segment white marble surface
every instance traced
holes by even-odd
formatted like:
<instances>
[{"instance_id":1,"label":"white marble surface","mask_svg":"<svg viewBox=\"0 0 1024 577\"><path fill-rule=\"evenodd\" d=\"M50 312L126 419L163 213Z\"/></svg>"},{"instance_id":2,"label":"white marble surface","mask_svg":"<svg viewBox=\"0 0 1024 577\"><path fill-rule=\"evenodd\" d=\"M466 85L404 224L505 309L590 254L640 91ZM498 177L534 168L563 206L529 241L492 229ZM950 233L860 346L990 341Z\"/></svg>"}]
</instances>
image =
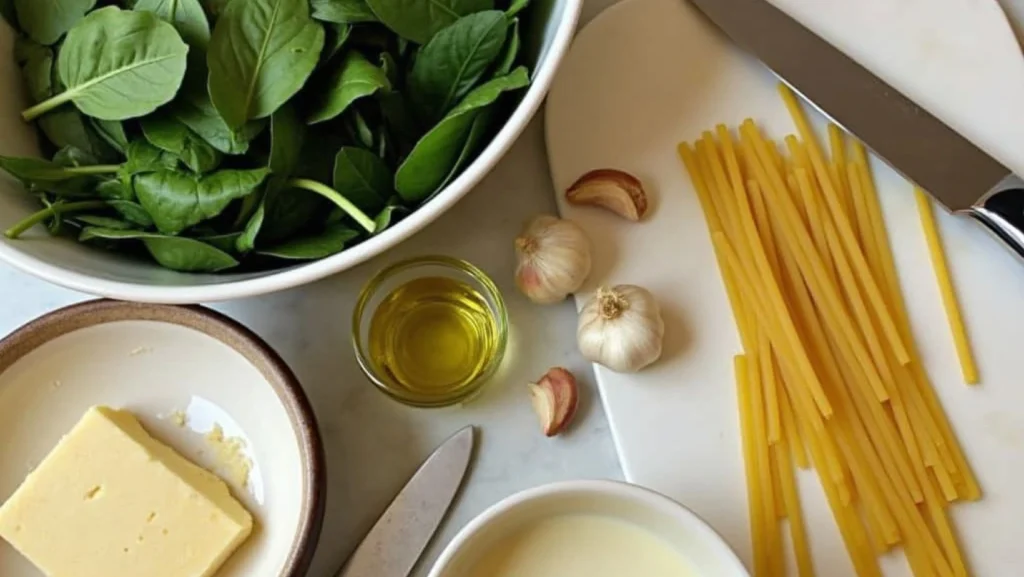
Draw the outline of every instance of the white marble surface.
<instances>
[{"instance_id":1,"label":"white marble surface","mask_svg":"<svg viewBox=\"0 0 1024 577\"><path fill-rule=\"evenodd\" d=\"M517 491L556 480L583 478L621 478L621 472L604 415L592 384L592 372L575 348L575 309L571 303L547 307L532 305L514 288L512 240L525 220L537 213L555 211L546 162L539 116L501 163L480 186L437 222L393 251L359 267L313 285L273 295L213 306L247 325L274 346L299 376L316 410L327 451L329 484L326 522L311 577L333 577L336 570L420 463L443 439L466 424L479 425L477 459L460 498L414 574L424 576L435 557L460 527L488 506ZM428 253L441 253L466 258L492 276L507 298L513 339L502 371L482 397L462 408L422 410L405 407L383 396L364 379L351 352L349 330L352 307L359 288L377 270L399 258ZM580 377L586 389L574 429L556 440L542 437L524 386L554 365L566 366ZM0 331L3 335L44 312L90 297L55 287L0 264ZM597 0L589 3L586 16L594 15L608 0Z\"/></svg>"}]
</instances>

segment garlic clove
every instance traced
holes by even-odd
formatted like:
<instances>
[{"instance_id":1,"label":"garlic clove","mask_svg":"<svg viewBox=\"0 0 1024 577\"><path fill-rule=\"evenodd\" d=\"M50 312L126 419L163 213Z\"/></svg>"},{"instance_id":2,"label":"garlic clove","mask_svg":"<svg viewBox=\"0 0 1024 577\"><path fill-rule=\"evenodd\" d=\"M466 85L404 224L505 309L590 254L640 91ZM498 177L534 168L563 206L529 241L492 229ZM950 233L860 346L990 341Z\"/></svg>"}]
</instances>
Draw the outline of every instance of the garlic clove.
<instances>
[{"instance_id":1,"label":"garlic clove","mask_svg":"<svg viewBox=\"0 0 1024 577\"><path fill-rule=\"evenodd\" d=\"M647 195L639 179L628 173L615 169L598 169L586 173L568 188L566 195L568 202L577 205L590 205L603 207L631 221L639 221L646 214L648 207Z\"/></svg>"},{"instance_id":2,"label":"garlic clove","mask_svg":"<svg viewBox=\"0 0 1024 577\"><path fill-rule=\"evenodd\" d=\"M515 241L517 264L515 279L517 286L531 301L541 304L558 303L580 288L591 271L591 248L589 239L580 227L571 221L548 215L540 215L530 220Z\"/></svg>"},{"instance_id":3,"label":"garlic clove","mask_svg":"<svg viewBox=\"0 0 1024 577\"><path fill-rule=\"evenodd\" d=\"M574 376L564 368L557 367L551 369L542 377L538 383L529 383L528 387L532 405L534 410L537 415L545 435L551 437L557 435L567 427L574 417L578 406L579 396L579 390Z\"/></svg>"}]
</instances>

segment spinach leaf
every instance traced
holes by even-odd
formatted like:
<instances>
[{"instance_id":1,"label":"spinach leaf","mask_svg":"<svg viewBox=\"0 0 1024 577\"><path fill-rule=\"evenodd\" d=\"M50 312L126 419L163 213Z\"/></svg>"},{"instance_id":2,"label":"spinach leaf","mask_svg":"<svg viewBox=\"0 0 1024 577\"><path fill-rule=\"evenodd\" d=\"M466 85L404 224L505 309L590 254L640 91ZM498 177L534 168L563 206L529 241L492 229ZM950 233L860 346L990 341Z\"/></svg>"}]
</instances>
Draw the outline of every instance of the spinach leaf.
<instances>
[{"instance_id":1,"label":"spinach leaf","mask_svg":"<svg viewBox=\"0 0 1024 577\"><path fill-rule=\"evenodd\" d=\"M91 201L67 202L60 200L52 202L44 196L41 200L44 205L43 209L29 216L5 231L4 235L10 239L15 239L37 224L50 221L49 232L54 233L60 230L62 222L62 214L81 212L102 209L107 205L102 201Z\"/></svg>"},{"instance_id":2,"label":"spinach leaf","mask_svg":"<svg viewBox=\"0 0 1024 577\"><path fill-rule=\"evenodd\" d=\"M462 149L454 165L446 178L434 193L435 194L446 186L460 174L462 170L475 156L479 151L480 146L488 133L496 111L495 105L491 105L478 114L474 120Z\"/></svg>"},{"instance_id":3,"label":"spinach leaf","mask_svg":"<svg viewBox=\"0 0 1024 577\"><path fill-rule=\"evenodd\" d=\"M53 161L56 164L67 167L78 167L98 164L98 160L92 154L74 146L65 146L59 150L54 154Z\"/></svg>"},{"instance_id":4,"label":"spinach leaf","mask_svg":"<svg viewBox=\"0 0 1024 577\"><path fill-rule=\"evenodd\" d=\"M365 22L373 22L378 19L370 9L365 0L310 0L312 11L312 17L318 20L342 24L347 24Z\"/></svg>"},{"instance_id":5,"label":"spinach leaf","mask_svg":"<svg viewBox=\"0 0 1024 577\"><path fill-rule=\"evenodd\" d=\"M230 0L202 0L204 6L210 18L216 20L225 9Z\"/></svg>"},{"instance_id":6,"label":"spinach leaf","mask_svg":"<svg viewBox=\"0 0 1024 577\"><path fill-rule=\"evenodd\" d=\"M293 106L288 103L277 110L271 117L271 143L270 156L268 164L270 171L278 175L287 176L292 174L298 166L305 136L305 126L300 120Z\"/></svg>"},{"instance_id":7,"label":"spinach leaf","mask_svg":"<svg viewBox=\"0 0 1024 577\"><path fill-rule=\"evenodd\" d=\"M411 106L400 92L391 92L380 96L380 107L383 121L396 145L396 152L398 157L405 157L424 133L421 129L411 110Z\"/></svg>"},{"instance_id":8,"label":"spinach leaf","mask_svg":"<svg viewBox=\"0 0 1024 577\"><path fill-rule=\"evenodd\" d=\"M72 106L65 104L38 119L38 124L46 138L58 148L72 146L87 152L104 161L111 160L115 157L115 153L87 122L85 117ZM52 49L20 37L16 42L15 49L16 58L21 64L29 95L33 102L41 102L53 96L54 90L53 67L54 62Z\"/></svg>"},{"instance_id":9,"label":"spinach leaf","mask_svg":"<svg viewBox=\"0 0 1024 577\"><path fill-rule=\"evenodd\" d=\"M380 64L380 68L384 75L387 79L392 89L398 89L402 80L400 75L401 71L394 57L388 52L381 52L379 58Z\"/></svg>"},{"instance_id":10,"label":"spinach leaf","mask_svg":"<svg viewBox=\"0 0 1024 577\"><path fill-rule=\"evenodd\" d=\"M183 40L191 46L205 51L211 35L210 26L203 8L198 0L138 0L133 10L151 12L170 23L177 29Z\"/></svg>"},{"instance_id":11,"label":"spinach leaf","mask_svg":"<svg viewBox=\"0 0 1024 577\"><path fill-rule=\"evenodd\" d=\"M508 75L494 79L475 89L440 122L421 139L398 169L395 176L395 189L408 202L420 202L436 192L448 177L456 163L467 140L474 121L480 110L496 101L502 93L529 85L529 78L525 68L520 67Z\"/></svg>"},{"instance_id":12,"label":"spinach leaf","mask_svg":"<svg viewBox=\"0 0 1024 577\"><path fill-rule=\"evenodd\" d=\"M154 226L154 221L145 208L136 202L129 200L108 200L107 204L114 209L127 221L144 228L150 228Z\"/></svg>"},{"instance_id":13,"label":"spinach leaf","mask_svg":"<svg viewBox=\"0 0 1024 577\"><path fill-rule=\"evenodd\" d=\"M328 79L327 84L312 107L312 111L307 120L310 125L330 120L343 112L357 99L368 96L380 90L390 90L390 84L383 71L372 64L360 52L350 51L344 57L341 63Z\"/></svg>"},{"instance_id":14,"label":"spinach leaf","mask_svg":"<svg viewBox=\"0 0 1024 577\"><path fill-rule=\"evenodd\" d=\"M491 10L468 15L436 33L418 54L409 77L410 96L420 118L425 124L433 125L470 92L479 82L500 54L507 35L508 22L503 12Z\"/></svg>"},{"instance_id":15,"label":"spinach leaf","mask_svg":"<svg viewBox=\"0 0 1024 577\"><path fill-rule=\"evenodd\" d=\"M196 135L184 124L170 116L162 115L151 115L141 120L141 127L145 137L151 144L160 149L175 155L194 172L199 173L209 172L217 168L223 159L221 153Z\"/></svg>"},{"instance_id":16,"label":"spinach leaf","mask_svg":"<svg viewBox=\"0 0 1024 577\"><path fill-rule=\"evenodd\" d=\"M134 175L143 173L176 168L178 163L178 158L173 154L157 148L142 140L130 142L126 151L127 160L120 168L119 173L125 180Z\"/></svg>"},{"instance_id":17,"label":"spinach leaf","mask_svg":"<svg viewBox=\"0 0 1024 577\"><path fill-rule=\"evenodd\" d=\"M360 233L342 225L335 225L327 228L319 234L296 238L281 244L264 249L257 250L256 254L289 260L314 260L324 258L342 251L348 242L358 237Z\"/></svg>"},{"instance_id":18,"label":"spinach leaf","mask_svg":"<svg viewBox=\"0 0 1024 577\"><path fill-rule=\"evenodd\" d=\"M139 175L134 178L135 192L141 204L152 217L157 229L164 234L177 234L189 227L217 216L234 200L251 194L261 185L269 172L266 168L253 170L224 170L205 176L199 176L171 170L167 170Z\"/></svg>"},{"instance_id":19,"label":"spinach leaf","mask_svg":"<svg viewBox=\"0 0 1024 577\"><path fill-rule=\"evenodd\" d=\"M353 30L353 26L349 24L337 24L329 23L325 25L326 38L325 41L325 46L321 54L321 63L329 61L337 55L346 44Z\"/></svg>"},{"instance_id":20,"label":"spinach leaf","mask_svg":"<svg viewBox=\"0 0 1024 577\"><path fill-rule=\"evenodd\" d=\"M251 231L254 246L278 243L322 222L322 215L326 214L330 205L318 195L306 190L292 187L284 179L271 179L268 183L263 201L246 228L247 233Z\"/></svg>"},{"instance_id":21,"label":"spinach leaf","mask_svg":"<svg viewBox=\"0 0 1024 577\"><path fill-rule=\"evenodd\" d=\"M184 78L188 48L171 25L159 20L151 13L126 11L110 6L92 12L70 31L58 55L57 68L61 81L67 88L62 92L24 111L24 120L31 120L67 102L72 102L86 115L105 120L121 120L145 115L173 99Z\"/></svg>"},{"instance_id":22,"label":"spinach leaf","mask_svg":"<svg viewBox=\"0 0 1024 577\"><path fill-rule=\"evenodd\" d=\"M300 90L316 67L324 42L324 28L309 17L309 0L247 0L229 3L217 22L210 42L208 55L209 79L209 92L213 103L229 127L238 129L251 119L268 117Z\"/></svg>"},{"instance_id":23,"label":"spinach leaf","mask_svg":"<svg viewBox=\"0 0 1024 577\"><path fill-rule=\"evenodd\" d=\"M531 4L531 0L512 0L509 6L505 11L506 16L510 19L514 17Z\"/></svg>"},{"instance_id":24,"label":"spinach leaf","mask_svg":"<svg viewBox=\"0 0 1024 577\"><path fill-rule=\"evenodd\" d=\"M34 157L18 157L0 156L0 168L24 182L56 182L68 180L81 176L100 175L114 173L121 167L115 165L79 166L62 166L54 162Z\"/></svg>"},{"instance_id":25,"label":"spinach leaf","mask_svg":"<svg viewBox=\"0 0 1024 577\"><path fill-rule=\"evenodd\" d=\"M217 234L199 237L197 239L218 249L229 254L235 251L235 246L238 239L242 233L238 232Z\"/></svg>"},{"instance_id":26,"label":"spinach leaf","mask_svg":"<svg viewBox=\"0 0 1024 577\"><path fill-rule=\"evenodd\" d=\"M131 230L136 229L136 224L111 217L99 215L93 215L85 214L73 216L73 219L85 225L118 230Z\"/></svg>"},{"instance_id":27,"label":"spinach leaf","mask_svg":"<svg viewBox=\"0 0 1024 577\"><path fill-rule=\"evenodd\" d=\"M333 181L334 188L355 204L362 212L375 213L382 209L387 198L392 195L393 176L383 160L365 149L354 147L344 147L336 154Z\"/></svg>"},{"instance_id":28,"label":"spinach leaf","mask_svg":"<svg viewBox=\"0 0 1024 577\"><path fill-rule=\"evenodd\" d=\"M502 49L502 54L498 61L495 69L494 76L504 76L511 72L517 60L521 47L521 42L519 30L519 19L514 19L509 30L508 37Z\"/></svg>"},{"instance_id":29,"label":"spinach leaf","mask_svg":"<svg viewBox=\"0 0 1024 577\"><path fill-rule=\"evenodd\" d=\"M18 23L28 36L40 44L49 45L55 43L84 17L96 4L96 0L14 0Z\"/></svg>"},{"instance_id":30,"label":"spinach leaf","mask_svg":"<svg viewBox=\"0 0 1024 577\"><path fill-rule=\"evenodd\" d=\"M375 142L375 135L364 116L357 109L353 109L346 119L350 122L349 128L353 139L358 141L364 147L368 149L374 148Z\"/></svg>"},{"instance_id":31,"label":"spinach leaf","mask_svg":"<svg viewBox=\"0 0 1024 577\"><path fill-rule=\"evenodd\" d=\"M126 152L128 144L128 138L125 132L123 124L118 121L101 120L90 118L90 121L95 132L110 146L122 155Z\"/></svg>"},{"instance_id":32,"label":"spinach leaf","mask_svg":"<svg viewBox=\"0 0 1024 577\"><path fill-rule=\"evenodd\" d=\"M134 192L132 188L126 185L122 180L116 179L110 179L102 182L97 185L95 191L97 196L104 199L111 200L134 200Z\"/></svg>"},{"instance_id":33,"label":"spinach leaf","mask_svg":"<svg viewBox=\"0 0 1024 577\"><path fill-rule=\"evenodd\" d=\"M375 218L375 230L374 235L378 235L388 228L401 217L410 212L407 208L393 201L386 206Z\"/></svg>"},{"instance_id":34,"label":"spinach leaf","mask_svg":"<svg viewBox=\"0 0 1024 577\"><path fill-rule=\"evenodd\" d=\"M453 23L462 16L493 8L493 0L367 0L368 5L380 21L399 36L419 44L425 44L441 29Z\"/></svg>"},{"instance_id":35,"label":"spinach leaf","mask_svg":"<svg viewBox=\"0 0 1024 577\"><path fill-rule=\"evenodd\" d=\"M175 102L170 109L170 114L187 126L195 133L216 149L226 154L238 155L247 153L251 142L266 127L266 122L260 120L247 122L239 131L233 129L227 125L205 93L200 97L183 99Z\"/></svg>"},{"instance_id":36,"label":"spinach leaf","mask_svg":"<svg viewBox=\"0 0 1024 577\"><path fill-rule=\"evenodd\" d=\"M154 260L168 269L186 272L215 272L235 267L239 264L231 255L211 245L195 239L163 235L138 231L91 227L86 227L80 235L78 240L85 241L96 239L121 240L141 240Z\"/></svg>"}]
</instances>

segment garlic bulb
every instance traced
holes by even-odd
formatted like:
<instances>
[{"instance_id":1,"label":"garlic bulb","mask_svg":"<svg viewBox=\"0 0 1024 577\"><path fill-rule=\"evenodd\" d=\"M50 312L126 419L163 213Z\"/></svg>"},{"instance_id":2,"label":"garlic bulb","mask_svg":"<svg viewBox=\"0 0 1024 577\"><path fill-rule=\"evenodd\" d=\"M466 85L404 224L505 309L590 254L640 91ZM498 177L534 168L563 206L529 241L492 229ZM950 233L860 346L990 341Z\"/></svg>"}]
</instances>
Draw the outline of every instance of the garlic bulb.
<instances>
[{"instance_id":1,"label":"garlic bulb","mask_svg":"<svg viewBox=\"0 0 1024 577\"><path fill-rule=\"evenodd\" d=\"M535 303L548 304L564 300L567 295L579 289L591 270L591 259L590 242L581 228L573 222L548 215L540 215L528 222L520 236L516 238L515 245L518 262L516 273L516 284L523 293Z\"/></svg>"},{"instance_id":2,"label":"garlic bulb","mask_svg":"<svg viewBox=\"0 0 1024 577\"><path fill-rule=\"evenodd\" d=\"M611 288L601 287L592 299L585 304L580 314L577 335L579 348L585 358L621 373L636 372L654 362L661 356L664 326L659 307L652 294L644 288L632 285L619 285Z\"/></svg>"}]
</instances>

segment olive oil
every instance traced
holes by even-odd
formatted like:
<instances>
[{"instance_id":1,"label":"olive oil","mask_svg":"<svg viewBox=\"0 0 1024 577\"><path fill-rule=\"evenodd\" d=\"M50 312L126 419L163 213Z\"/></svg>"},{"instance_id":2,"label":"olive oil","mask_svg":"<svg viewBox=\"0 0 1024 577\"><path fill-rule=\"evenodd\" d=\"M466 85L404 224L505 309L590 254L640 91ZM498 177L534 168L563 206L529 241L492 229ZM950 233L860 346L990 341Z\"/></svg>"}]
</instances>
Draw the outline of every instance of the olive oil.
<instances>
[{"instance_id":1,"label":"olive oil","mask_svg":"<svg viewBox=\"0 0 1024 577\"><path fill-rule=\"evenodd\" d=\"M483 295L467 283L452 278L436 276L416 278L398 287L385 297L375 310L370 322L368 341L369 359L378 373L388 376L396 385L416 394L431 396L449 396L469 386L489 368L495 355L499 354L499 330L492 311Z\"/></svg>"}]
</instances>

